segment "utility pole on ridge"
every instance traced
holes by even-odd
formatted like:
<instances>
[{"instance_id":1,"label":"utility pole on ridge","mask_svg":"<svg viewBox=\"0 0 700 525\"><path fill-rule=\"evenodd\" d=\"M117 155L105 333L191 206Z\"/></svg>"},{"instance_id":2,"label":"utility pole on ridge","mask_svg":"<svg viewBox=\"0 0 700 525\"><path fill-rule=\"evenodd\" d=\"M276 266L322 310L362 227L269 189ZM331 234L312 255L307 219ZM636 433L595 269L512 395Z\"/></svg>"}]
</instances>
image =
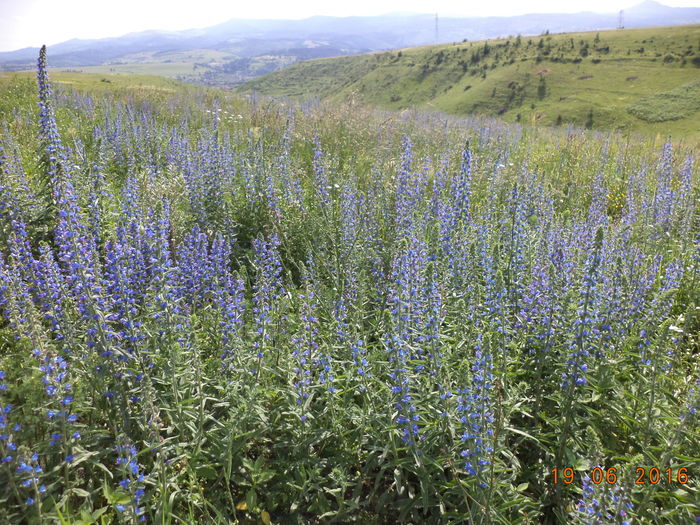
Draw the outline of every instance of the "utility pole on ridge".
<instances>
[{"instance_id":1,"label":"utility pole on ridge","mask_svg":"<svg viewBox=\"0 0 700 525\"><path fill-rule=\"evenodd\" d=\"M438 14L436 11L435 18L435 43L437 44L439 41L438 20Z\"/></svg>"}]
</instances>

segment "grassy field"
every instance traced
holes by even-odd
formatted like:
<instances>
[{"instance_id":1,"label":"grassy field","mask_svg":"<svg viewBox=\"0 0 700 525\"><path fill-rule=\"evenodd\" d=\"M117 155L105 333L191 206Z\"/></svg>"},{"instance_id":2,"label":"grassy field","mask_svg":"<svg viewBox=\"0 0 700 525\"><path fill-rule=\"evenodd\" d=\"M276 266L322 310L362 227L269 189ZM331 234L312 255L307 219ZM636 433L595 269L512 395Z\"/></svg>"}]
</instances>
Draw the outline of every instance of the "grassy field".
<instances>
[{"instance_id":1,"label":"grassy field","mask_svg":"<svg viewBox=\"0 0 700 525\"><path fill-rule=\"evenodd\" d=\"M191 75L196 73L195 64L191 62L144 62L142 63L116 64L112 64L97 66L85 66L77 68L71 68L71 71L100 74L101 73L118 73L134 75L153 75L174 78L185 75Z\"/></svg>"},{"instance_id":2,"label":"grassy field","mask_svg":"<svg viewBox=\"0 0 700 525\"><path fill-rule=\"evenodd\" d=\"M205 49L195 49L184 51L153 51L129 54L111 62L115 64L126 63L130 64L143 63L178 62L185 63L201 63L218 62L237 57L229 52Z\"/></svg>"},{"instance_id":3,"label":"grassy field","mask_svg":"<svg viewBox=\"0 0 700 525\"><path fill-rule=\"evenodd\" d=\"M55 71L51 73L53 82L57 86L82 90L87 92L100 91L118 92L122 90L151 90L174 93L188 93L198 88L162 76L143 74L105 72L93 73ZM3 91L3 95L8 96L8 89L20 89L31 86L35 83L35 72L12 72L10 73L0 73L0 86L7 88Z\"/></svg>"},{"instance_id":4,"label":"grassy field","mask_svg":"<svg viewBox=\"0 0 700 525\"><path fill-rule=\"evenodd\" d=\"M391 52L308 61L251 81L240 87L239 91L297 98L315 97L350 100L397 110L412 108L432 109L456 115L475 113L497 116L511 122L582 126L657 134L696 144L700 143L700 109L695 102L698 94L689 87L700 78L700 26L680 26L511 38L481 42L467 42L399 50ZM647 116L660 112L675 115L671 121ZM681 89L685 96L667 95Z\"/></svg>"},{"instance_id":5,"label":"grassy field","mask_svg":"<svg viewBox=\"0 0 700 525\"><path fill-rule=\"evenodd\" d=\"M107 64L96 66L88 66L73 68L74 71L93 73L120 73L144 75L156 75L171 78L185 79L195 82L205 73L212 70L209 64L219 64L227 60L235 60L236 56L230 53L211 50L194 50L179 52L146 52L126 56Z\"/></svg>"}]
</instances>

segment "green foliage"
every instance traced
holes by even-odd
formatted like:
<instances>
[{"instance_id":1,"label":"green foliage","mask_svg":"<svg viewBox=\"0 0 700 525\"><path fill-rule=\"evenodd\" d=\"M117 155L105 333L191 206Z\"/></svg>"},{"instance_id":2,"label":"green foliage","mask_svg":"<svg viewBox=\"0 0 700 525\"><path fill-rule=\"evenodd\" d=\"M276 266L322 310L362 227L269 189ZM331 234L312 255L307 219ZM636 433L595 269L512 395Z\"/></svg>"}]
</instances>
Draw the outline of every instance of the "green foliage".
<instances>
[{"instance_id":1,"label":"green foliage","mask_svg":"<svg viewBox=\"0 0 700 525\"><path fill-rule=\"evenodd\" d=\"M628 107L628 112L638 118L648 122L663 122L682 119L691 116L700 111L700 81L696 81L684 85L672 90L643 98Z\"/></svg>"},{"instance_id":2,"label":"green foliage","mask_svg":"<svg viewBox=\"0 0 700 525\"><path fill-rule=\"evenodd\" d=\"M546 83L544 76L540 76L540 79L538 87L538 97L540 100L544 100L546 96L547 92L547 88Z\"/></svg>"}]
</instances>

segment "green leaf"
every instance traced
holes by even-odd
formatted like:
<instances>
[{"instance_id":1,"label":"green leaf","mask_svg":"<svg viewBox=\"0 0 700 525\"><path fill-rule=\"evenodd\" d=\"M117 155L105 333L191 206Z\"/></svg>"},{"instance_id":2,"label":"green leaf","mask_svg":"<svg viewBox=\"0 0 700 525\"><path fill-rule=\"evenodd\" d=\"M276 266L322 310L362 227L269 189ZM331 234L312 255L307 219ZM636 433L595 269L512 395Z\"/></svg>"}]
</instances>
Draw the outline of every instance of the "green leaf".
<instances>
[{"instance_id":1,"label":"green leaf","mask_svg":"<svg viewBox=\"0 0 700 525\"><path fill-rule=\"evenodd\" d=\"M583 471L588 470L590 466L589 464L589 460L586 458L578 458L574 464L573 463L573 468L577 471Z\"/></svg>"},{"instance_id":2,"label":"green leaf","mask_svg":"<svg viewBox=\"0 0 700 525\"><path fill-rule=\"evenodd\" d=\"M272 479L272 478L277 474L273 471L266 470L257 474L256 482L259 483L264 483Z\"/></svg>"},{"instance_id":3,"label":"green leaf","mask_svg":"<svg viewBox=\"0 0 700 525\"><path fill-rule=\"evenodd\" d=\"M577 459L574 453L570 448L566 447L564 449L564 455L566 459L567 464L566 465L562 465L562 467L567 466L572 466L578 464Z\"/></svg>"},{"instance_id":4,"label":"green leaf","mask_svg":"<svg viewBox=\"0 0 700 525\"><path fill-rule=\"evenodd\" d=\"M71 488L70 492L79 497L86 498L90 497L90 493L87 491L83 489L75 487L77 488Z\"/></svg>"},{"instance_id":5,"label":"green leaf","mask_svg":"<svg viewBox=\"0 0 700 525\"><path fill-rule=\"evenodd\" d=\"M258 456L260 457L257 457L254 463L254 470L257 471L262 467L264 459L263 456Z\"/></svg>"},{"instance_id":6,"label":"green leaf","mask_svg":"<svg viewBox=\"0 0 700 525\"><path fill-rule=\"evenodd\" d=\"M255 507L257 502L257 495L255 490L251 488L246 494L246 503L248 507L248 509L252 511Z\"/></svg>"},{"instance_id":7,"label":"green leaf","mask_svg":"<svg viewBox=\"0 0 700 525\"><path fill-rule=\"evenodd\" d=\"M217 478L217 473L215 469L211 466L207 465L203 465L196 468L196 472L198 476L208 480L213 480Z\"/></svg>"},{"instance_id":8,"label":"green leaf","mask_svg":"<svg viewBox=\"0 0 700 525\"><path fill-rule=\"evenodd\" d=\"M102 508L95 510L92 514L92 519L95 521L106 512L109 508L110 507L102 507Z\"/></svg>"},{"instance_id":9,"label":"green leaf","mask_svg":"<svg viewBox=\"0 0 700 525\"><path fill-rule=\"evenodd\" d=\"M540 440L529 434L528 433L518 429L511 427L505 427L504 430L518 434L522 435L540 444Z\"/></svg>"}]
</instances>

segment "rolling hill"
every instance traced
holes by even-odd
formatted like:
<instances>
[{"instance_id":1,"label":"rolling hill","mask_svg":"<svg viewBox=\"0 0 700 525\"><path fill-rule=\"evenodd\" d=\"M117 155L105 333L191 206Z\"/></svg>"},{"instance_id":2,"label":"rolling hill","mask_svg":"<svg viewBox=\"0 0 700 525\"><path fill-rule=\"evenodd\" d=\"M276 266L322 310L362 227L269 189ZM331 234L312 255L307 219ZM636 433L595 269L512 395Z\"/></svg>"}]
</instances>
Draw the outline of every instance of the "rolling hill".
<instances>
[{"instance_id":1,"label":"rolling hill","mask_svg":"<svg viewBox=\"0 0 700 525\"><path fill-rule=\"evenodd\" d=\"M586 126L594 128L652 132L700 142L700 26L686 26L543 35L529 38L513 37L503 39L409 48L394 51L307 61L250 81L238 88L240 92L256 92L265 95L305 98L313 97L350 100L390 109L420 108L437 110L456 115L475 113L499 116L508 121L514 122Z\"/></svg>"},{"instance_id":2,"label":"rolling hill","mask_svg":"<svg viewBox=\"0 0 700 525\"><path fill-rule=\"evenodd\" d=\"M76 39L50 46L48 50L53 69L101 73L118 72L135 74L152 73L210 86L229 87L304 60L446 42L486 39L520 34L527 35L551 32L601 30L618 27L618 13L583 12L574 14L552 13L499 17L439 17L437 35L434 14L390 14L379 16L333 17L317 16L301 20L231 20L206 28L181 31L145 31L114 38L87 40ZM627 27L700 23L700 8L674 8L649 0L625 10L624 22ZM20 50L0 53L0 70L34 69L38 48L26 48Z\"/></svg>"}]
</instances>

